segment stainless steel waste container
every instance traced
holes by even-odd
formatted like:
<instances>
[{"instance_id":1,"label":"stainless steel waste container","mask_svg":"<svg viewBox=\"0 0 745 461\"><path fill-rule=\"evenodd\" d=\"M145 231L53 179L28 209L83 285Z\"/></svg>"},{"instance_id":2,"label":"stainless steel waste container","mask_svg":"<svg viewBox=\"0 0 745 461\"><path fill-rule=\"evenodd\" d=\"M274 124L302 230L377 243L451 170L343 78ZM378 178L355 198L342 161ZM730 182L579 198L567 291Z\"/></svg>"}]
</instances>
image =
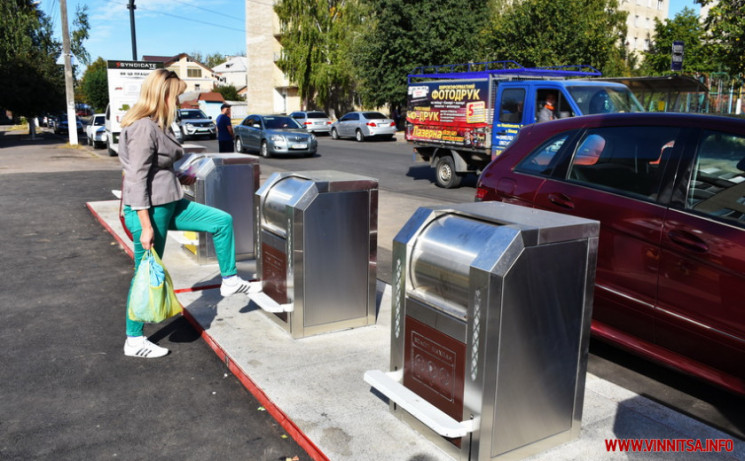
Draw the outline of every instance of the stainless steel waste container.
<instances>
[{"instance_id":1,"label":"stainless steel waste container","mask_svg":"<svg viewBox=\"0 0 745 461\"><path fill-rule=\"evenodd\" d=\"M233 217L236 254L237 261L255 258L254 247L254 196L259 187L260 169L259 161L257 157L231 153L188 153L174 165L177 172L188 172L198 178L192 186L184 186L185 195L188 199L226 211ZM180 239L185 246L196 255L199 264L215 263L216 257L212 236L208 233L201 232L188 234L185 239Z\"/></svg>"},{"instance_id":2,"label":"stainless steel waste container","mask_svg":"<svg viewBox=\"0 0 745 461\"><path fill-rule=\"evenodd\" d=\"M414 426L456 458L463 460L519 459L573 438L579 435L583 402L599 222L497 202L486 202L434 208L419 208L393 241L393 264L391 350L390 372L366 371L364 380L388 397L394 413Z\"/></svg>"},{"instance_id":3,"label":"stainless steel waste container","mask_svg":"<svg viewBox=\"0 0 745 461\"><path fill-rule=\"evenodd\" d=\"M376 179L334 171L332 170L273 173L255 194L257 272L262 284L262 292L250 296L254 301L295 338L371 324L375 322L378 183Z\"/></svg>"}]
</instances>

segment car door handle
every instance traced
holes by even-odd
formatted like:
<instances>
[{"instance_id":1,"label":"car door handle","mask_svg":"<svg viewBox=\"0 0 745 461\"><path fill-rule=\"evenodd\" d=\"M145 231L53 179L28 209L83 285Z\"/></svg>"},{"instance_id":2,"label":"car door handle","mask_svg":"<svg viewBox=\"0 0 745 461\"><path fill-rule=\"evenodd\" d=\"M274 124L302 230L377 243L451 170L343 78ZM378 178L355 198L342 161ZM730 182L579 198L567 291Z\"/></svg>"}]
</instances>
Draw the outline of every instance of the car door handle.
<instances>
[{"instance_id":1,"label":"car door handle","mask_svg":"<svg viewBox=\"0 0 745 461\"><path fill-rule=\"evenodd\" d=\"M693 251L702 252L707 252L709 249L705 241L694 235L688 232L679 230L673 230L668 232L668 236L670 240L677 244Z\"/></svg>"},{"instance_id":2,"label":"car door handle","mask_svg":"<svg viewBox=\"0 0 745 461\"><path fill-rule=\"evenodd\" d=\"M550 193L548 196L548 200L552 203L562 208L573 210L574 208L574 203L572 199L568 196L562 193Z\"/></svg>"}]
</instances>

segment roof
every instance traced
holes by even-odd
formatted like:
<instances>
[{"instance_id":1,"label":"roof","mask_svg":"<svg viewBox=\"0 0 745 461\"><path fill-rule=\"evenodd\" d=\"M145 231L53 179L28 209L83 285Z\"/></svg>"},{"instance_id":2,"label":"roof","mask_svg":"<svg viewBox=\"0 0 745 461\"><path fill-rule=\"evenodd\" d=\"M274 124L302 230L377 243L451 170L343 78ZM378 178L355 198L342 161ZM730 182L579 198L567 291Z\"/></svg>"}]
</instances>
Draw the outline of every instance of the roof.
<instances>
[{"instance_id":1,"label":"roof","mask_svg":"<svg viewBox=\"0 0 745 461\"><path fill-rule=\"evenodd\" d=\"M161 62L165 63L170 61L173 60L173 56L152 56L146 55L142 57L143 61L152 62Z\"/></svg>"},{"instance_id":2,"label":"roof","mask_svg":"<svg viewBox=\"0 0 745 461\"><path fill-rule=\"evenodd\" d=\"M223 97L220 93L216 92L204 92L199 94L197 98L198 101L215 102L223 102L225 101Z\"/></svg>"},{"instance_id":3,"label":"roof","mask_svg":"<svg viewBox=\"0 0 745 461\"><path fill-rule=\"evenodd\" d=\"M703 83L692 77L676 75L675 76L653 77L629 77L603 78L603 80L622 83L629 87L632 91L673 92L679 93L682 92L705 92L709 90Z\"/></svg>"},{"instance_id":4,"label":"roof","mask_svg":"<svg viewBox=\"0 0 745 461\"><path fill-rule=\"evenodd\" d=\"M237 56L227 60L227 61L214 67L213 68L213 72L217 73L232 72L246 72L248 67L247 66L247 58L244 56Z\"/></svg>"}]
</instances>

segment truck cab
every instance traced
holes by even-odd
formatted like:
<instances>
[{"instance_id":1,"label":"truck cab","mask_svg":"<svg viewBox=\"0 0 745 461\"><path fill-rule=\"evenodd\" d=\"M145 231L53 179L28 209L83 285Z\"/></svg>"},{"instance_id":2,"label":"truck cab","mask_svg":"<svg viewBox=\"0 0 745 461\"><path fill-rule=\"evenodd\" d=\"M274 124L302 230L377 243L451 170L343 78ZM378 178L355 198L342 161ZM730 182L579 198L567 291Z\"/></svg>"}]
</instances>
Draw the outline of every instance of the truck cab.
<instances>
[{"instance_id":1,"label":"truck cab","mask_svg":"<svg viewBox=\"0 0 745 461\"><path fill-rule=\"evenodd\" d=\"M523 125L588 114L619 112L643 112L643 107L624 84L591 80L601 73L590 66L570 66L546 68L525 68L511 60L418 68L408 76L408 87L406 139L414 144L414 154L434 167L437 186L447 188L458 187L463 176L470 173L478 174L511 143Z\"/></svg>"},{"instance_id":2,"label":"truck cab","mask_svg":"<svg viewBox=\"0 0 745 461\"><path fill-rule=\"evenodd\" d=\"M497 157L512 141L521 127L528 124L590 114L628 112L643 112L642 107L627 87L618 83L584 80L522 80L502 82L497 86L496 106L492 135L491 159Z\"/></svg>"}]
</instances>

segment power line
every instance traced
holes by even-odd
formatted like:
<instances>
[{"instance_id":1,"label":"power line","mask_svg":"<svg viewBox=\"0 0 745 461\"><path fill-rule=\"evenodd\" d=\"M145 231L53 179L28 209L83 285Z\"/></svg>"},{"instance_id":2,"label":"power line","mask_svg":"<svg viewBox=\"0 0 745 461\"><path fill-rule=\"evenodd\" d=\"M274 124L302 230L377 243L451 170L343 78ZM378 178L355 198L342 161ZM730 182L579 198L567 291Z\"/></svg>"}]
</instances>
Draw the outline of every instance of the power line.
<instances>
[{"instance_id":1,"label":"power line","mask_svg":"<svg viewBox=\"0 0 745 461\"><path fill-rule=\"evenodd\" d=\"M233 20L240 21L242 22L242 19L238 18L238 17L211 10L206 8L201 7L189 2L184 1L182 0L181 3L182 3L189 6L193 8L199 9L213 14L229 18Z\"/></svg>"},{"instance_id":2,"label":"power line","mask_svg":"<svg viewBox=\"0 0 745 461\"><path fill-rule=\"evenodd\" d=\"M231 30L244 33L246 29L239 29L219 24L203 21L198 20L161 11L145 7L138 5L137 8L141 10L150 12L161 15L168 16L182 20L196 23L206 25L217 27L224 29ZM121 5L125 6L128 4L117 1L111 0L106 0L107 2Z\"/></svg>"}]
</instances>

